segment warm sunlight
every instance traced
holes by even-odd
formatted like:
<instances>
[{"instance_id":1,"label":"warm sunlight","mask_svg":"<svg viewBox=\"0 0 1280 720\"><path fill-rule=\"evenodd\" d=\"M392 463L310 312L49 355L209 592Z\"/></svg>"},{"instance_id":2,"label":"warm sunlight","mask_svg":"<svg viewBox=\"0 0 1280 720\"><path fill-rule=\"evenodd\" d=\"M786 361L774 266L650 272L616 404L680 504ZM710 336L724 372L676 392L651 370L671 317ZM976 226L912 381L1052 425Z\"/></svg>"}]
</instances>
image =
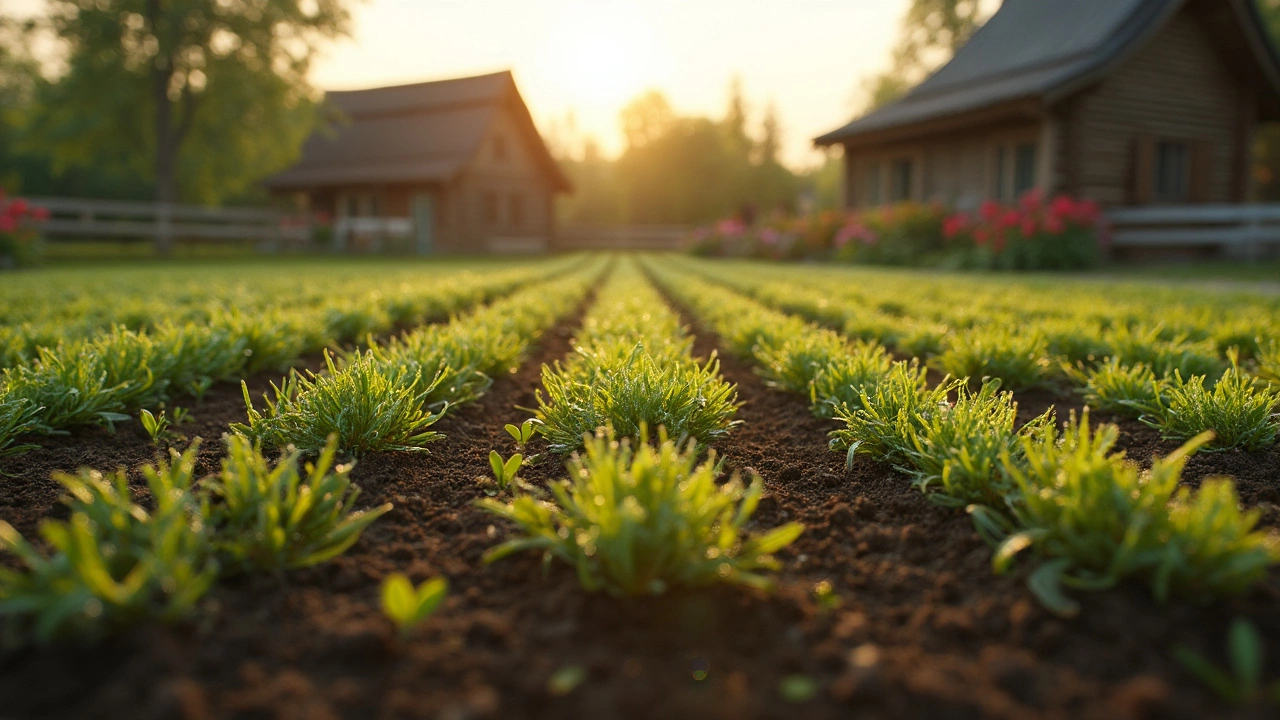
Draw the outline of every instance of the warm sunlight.
<instances>
[{"instance_id":1,"label":"warm sunlight","mask_svg":"<svg viewBox=\"0 0 1280 720\"><path fill-rule=\"evenodd\" d=\"M656 76L655 65L662 62L659 36L643 13L631 2L601 2L589 4L570 4L561 6L548 16L545 50L537 60L539 70L554 78L564 96L573 98L576 106L584 112L615 108L643 90Z\"/></svg>"}]
</instances>

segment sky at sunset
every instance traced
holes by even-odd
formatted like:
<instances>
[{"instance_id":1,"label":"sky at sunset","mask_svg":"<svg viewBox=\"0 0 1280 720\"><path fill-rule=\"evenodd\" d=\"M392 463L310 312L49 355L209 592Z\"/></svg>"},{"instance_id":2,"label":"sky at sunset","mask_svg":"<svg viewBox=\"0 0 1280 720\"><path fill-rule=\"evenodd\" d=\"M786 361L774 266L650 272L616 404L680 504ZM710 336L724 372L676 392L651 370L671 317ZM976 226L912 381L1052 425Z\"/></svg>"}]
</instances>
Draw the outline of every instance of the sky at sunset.
<instances>
[{"instance_id":1,"label":"sky at sunset","mask_svg":"<svg viewBox=\"0 0 1280 720\"><path fill-rule=\"evenodd\" d=\"M324 89L350 89L512 68L525 99L543 131L572 111L579 130L596 137L610 154L619 150L618 111L632 98L649 87L663 91L679 112L721 116L727 103L729 82L739 75L756 122L765 103L776 102L786 139L785 159L796 166L817 162L808 139L848 121L860 101L860 79L885 67L906 0L371 0L356 7L355 37L330 49L315 69L314 81Z\"/></svg>"}]
</instances>

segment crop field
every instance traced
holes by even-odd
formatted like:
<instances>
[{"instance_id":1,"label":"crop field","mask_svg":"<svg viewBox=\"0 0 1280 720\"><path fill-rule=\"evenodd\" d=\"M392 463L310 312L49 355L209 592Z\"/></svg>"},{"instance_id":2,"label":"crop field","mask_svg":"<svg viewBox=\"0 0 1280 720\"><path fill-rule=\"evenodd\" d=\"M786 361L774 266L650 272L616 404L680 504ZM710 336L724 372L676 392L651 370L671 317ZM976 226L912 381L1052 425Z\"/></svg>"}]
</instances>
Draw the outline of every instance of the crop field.
<instances>
[{"instance_id":1,"label":"crop field","mask_svg":"<svg viewBox=\"0 0 1280 720\"><path fill-rule=\"evenodd\" d=\"M1109 276L965 274L638 255L572 255L545 259L408 262L273 261L34 270L0 277L0 717L844 718L848 717L1133 718L1275 717L1280 704L1280 297L1234 285Z\"/></svg>"}]
</instances>

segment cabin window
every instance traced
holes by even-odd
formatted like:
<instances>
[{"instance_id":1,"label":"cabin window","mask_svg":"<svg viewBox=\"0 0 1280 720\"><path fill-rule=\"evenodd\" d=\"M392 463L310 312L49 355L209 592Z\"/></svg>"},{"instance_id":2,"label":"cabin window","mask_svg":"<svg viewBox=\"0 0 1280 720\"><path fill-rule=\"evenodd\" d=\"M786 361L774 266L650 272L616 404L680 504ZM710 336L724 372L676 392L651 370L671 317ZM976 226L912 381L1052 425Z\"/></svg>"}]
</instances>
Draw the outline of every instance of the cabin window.
<instances>
[{"instance_id":1,"label":"cabin window","mask_svg":"<svg viewBox=\"0 0 1280 720\"><path fill-rule=\"evenodd\" d=\"M878 206L883 202L882 191L881 166L879 162L868 163L865 172L865 177L866 189L864 195L866 206Z\"/></svg>"},{"instance_id":2,"label":"cabin window","mask_svg":"<svg viewBox=\"0 0 1280 720\"><path fill-rule=\"evenodd\" d=\"M890 202L902 202L911 199L913 183L913 164L910 158L894 161L892 168L890 195Z\"/></svg>"},{"instance_id":3,"label":"cabin window","mask_svg":"<svg viewBox=\"0 0 1280 720\"><path fill-rule=\"evenodd\" d=\"M481 207L483 223L490 226L498 224L498 196L493 192L487 192L481 194Z\"/></svg>"},{"instance_id":4,"label":"cabin window","mask_svg":"<svg viewBox=\"0 0 1280 720\"><path fill-rule=\"evenodd\" d=\"M507 151L506 138L502 136L495 136L493 143L493 155L495 160L501 163L507 161Z\"/></svg>"},{"instance_id":5,"label":"cabin window","mask_svg":"<svg viewBox=\"0 0 1280 720\"><path fill-rule=\"evenodd\" d=\"M998 145L995 149L993 164L993 180L992 197L997 200L1002 201L1006 199L1006 154L1007 154L1005 145Z\"/></svg>"},{"instance_id":6,"label":"cabin window","mask_svg":"<svg viewBox=\"0 0 1280 720\"><path fill-rule=\"evenodd\" d=\"M508 209L508 219L511 227L516 228L523 226L524 222L524 199L522 195L518 193L512 193L508 199L509 204Z\"/></svg>"},{"instance_id":7,"label":"cabin window","mask_svg":"<svg viewBox=\"0 0 1280 720\"><path fill-rule=\"evenodd\" d=\"M1014 153L1014 196L1019 197L1036 187L1036 161L1037 149L1035 143L1023 143L1016 146Z\"/></svg>"},{"instance_id":8,"label":"cabin window","mask_svg":"<svg viewBox=\"0 0 1280 720\"><path fill-rule=\"evenodd\" d=\"M1162 202L1184 202L1188 200L1190 192L1190 149L1187 144L1178 142L1159 142L1156 147L1155 168L1155 192L1156 200Z\"/></svg>"}]
</instances>

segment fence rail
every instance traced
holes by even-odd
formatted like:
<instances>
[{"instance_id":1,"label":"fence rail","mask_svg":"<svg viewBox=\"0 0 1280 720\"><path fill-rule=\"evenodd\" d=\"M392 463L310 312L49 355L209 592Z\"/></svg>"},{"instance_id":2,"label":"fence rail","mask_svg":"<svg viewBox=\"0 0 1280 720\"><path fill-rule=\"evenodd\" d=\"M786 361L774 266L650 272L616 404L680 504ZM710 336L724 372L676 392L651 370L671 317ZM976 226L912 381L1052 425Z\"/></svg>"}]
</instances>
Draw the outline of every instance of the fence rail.
<instances>
[{"instance_id":1,"label":"fence rail","mask_svg":"<svg viewBox=\"0 0 1280 720\"><path fill-rule=\"evenodd\" d=\"M558 234L557 246L564 249L676 250L681 248L691 229L685 226L669 225L638 225L618 226L572 225L564 227Z\"/></svg>"},{"instance_id":2,"label":"fence rail","mask_svg":"<svg viewBox=\"0 0 1280 720\"><path fill-rule=\"evenodd\" d=\"M284 241L303 242L309 239L310 233L306 220L293 218L273 210L236 208L215 208L187 205L89 199L32 197L27 199L34 205L48 209L51 217L40 226L45 235L56 238L70 238L159 239L166 236L182 239L208 241L255 241L268 244Z\"/></svg>"},{"instance_id":3,"label":"fence rail","mask_svg":"<svg viewBox=\"0 0 1280 720\"><path fill-rule=\"evenodd\" d=\"M1168 249L1216 251L1233 258L1254 259L1280 253L1280 204L1245 204L1241 205L1194 205L1133 208L1113 210L1107 216L1112 225L1112 246L1118 250L1141 250Z\"/></svg>"}]
</instances>

